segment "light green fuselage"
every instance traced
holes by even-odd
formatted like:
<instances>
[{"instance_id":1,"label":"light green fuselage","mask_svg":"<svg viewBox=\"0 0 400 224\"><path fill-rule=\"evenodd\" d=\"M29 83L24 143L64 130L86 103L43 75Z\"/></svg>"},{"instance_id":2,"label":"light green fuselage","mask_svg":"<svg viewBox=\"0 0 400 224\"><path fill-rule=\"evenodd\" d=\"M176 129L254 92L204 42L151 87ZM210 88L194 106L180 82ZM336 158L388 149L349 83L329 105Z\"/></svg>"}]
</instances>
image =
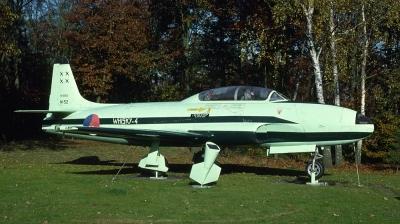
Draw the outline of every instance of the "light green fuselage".
<instances>
[{"instance_id":1,"label":"light green fuselage","mask_svg":"<svg viewBox=\"0 0 400 224\"><path fill-rule=\"evenodd\" d=\"M62 119L58 119L52 116L48 117L44 120L43 129L48 132L61 134L56 127L65 126L83 126L84 119L91 114L96 114L100 119L100 127L105 128L132 129L183 132L210 133L214 135L210 141L223 146L256 146L263 147L301 145L314 145L321 146L351 143L369 136L373 131L373 124L356 124L357 111L335 106L310 103L298 103L290 101L271 102L265 101L198 101L196 95L181 102L143 103L138 103L104 106L91 109L78 111ZM149 145L152 141L134 139L124 136L104 136L70 133L64 135L94 140L136 145ZM186 143L170 141L160 141L161 146L180 146ZM185 146L191 146L204 144L193 142Z\"/></svg>"}]
</instances>

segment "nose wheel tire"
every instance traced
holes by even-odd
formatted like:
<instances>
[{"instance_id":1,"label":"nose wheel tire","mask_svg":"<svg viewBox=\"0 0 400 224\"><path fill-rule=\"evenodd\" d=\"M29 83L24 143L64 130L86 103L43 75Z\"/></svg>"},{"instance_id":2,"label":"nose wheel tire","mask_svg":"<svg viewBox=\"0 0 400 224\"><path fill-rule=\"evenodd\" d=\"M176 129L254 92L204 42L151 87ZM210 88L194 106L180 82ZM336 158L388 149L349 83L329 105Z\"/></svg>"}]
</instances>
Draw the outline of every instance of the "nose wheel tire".
<instances>
[{"instance_id":1,"label":"nose wheel tire","mask_svg":"<svg viewBox=\"0 0 400 224\"><path fill-rule=\"evenodd\" d=\"M315 179L319 179L323 176L324 172L324 166L319 161L315 161L314 169L315 173ZM307 163L305 171L310 178L312 174L312 167L313 163L312 161L308 163Z\"/></svg>"}]
</instances>

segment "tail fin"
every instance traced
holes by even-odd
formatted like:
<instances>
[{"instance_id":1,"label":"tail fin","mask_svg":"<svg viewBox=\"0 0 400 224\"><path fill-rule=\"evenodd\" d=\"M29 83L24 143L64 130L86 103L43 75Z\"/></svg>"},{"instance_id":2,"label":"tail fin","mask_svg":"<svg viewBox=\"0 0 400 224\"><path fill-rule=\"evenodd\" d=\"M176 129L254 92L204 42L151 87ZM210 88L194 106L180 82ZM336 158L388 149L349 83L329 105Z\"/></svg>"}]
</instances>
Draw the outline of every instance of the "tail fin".
<instances>
[{"instance_id":1,"label":"tail fin","mask_svg":"<svg viewBox=\"0 0 400 224\"><path fill-rule=\"evenodd\" d=\"M49 102L49 111L75 111L87 109L94 107L102 106L101 105L87 100L82 97L79 91L77 86L69 63L67 58L63 57L59 57L54 62L52 78L51 91Z\"/></svg>"}]
</instances>

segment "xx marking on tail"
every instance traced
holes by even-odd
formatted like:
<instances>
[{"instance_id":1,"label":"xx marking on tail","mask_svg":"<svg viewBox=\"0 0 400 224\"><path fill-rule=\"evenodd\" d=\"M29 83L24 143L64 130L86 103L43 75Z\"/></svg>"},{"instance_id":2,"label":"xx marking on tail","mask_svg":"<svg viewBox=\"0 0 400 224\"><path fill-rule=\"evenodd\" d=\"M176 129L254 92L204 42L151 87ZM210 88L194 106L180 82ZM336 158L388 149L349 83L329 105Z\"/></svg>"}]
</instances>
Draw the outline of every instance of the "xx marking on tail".
<instances>
[{"instance_id":1,"label":"xx marking on tail","mask_svg":"<svg viewBox=\"0 0 400 224\"><path fill-rule=\"evenodd\" d=\"M65 72L65 77L66 76L67 76L64 80L64 73L63 75L64 72L60 72L60 84L69 83L69 72Z\"/></svg>"}]
</instances>

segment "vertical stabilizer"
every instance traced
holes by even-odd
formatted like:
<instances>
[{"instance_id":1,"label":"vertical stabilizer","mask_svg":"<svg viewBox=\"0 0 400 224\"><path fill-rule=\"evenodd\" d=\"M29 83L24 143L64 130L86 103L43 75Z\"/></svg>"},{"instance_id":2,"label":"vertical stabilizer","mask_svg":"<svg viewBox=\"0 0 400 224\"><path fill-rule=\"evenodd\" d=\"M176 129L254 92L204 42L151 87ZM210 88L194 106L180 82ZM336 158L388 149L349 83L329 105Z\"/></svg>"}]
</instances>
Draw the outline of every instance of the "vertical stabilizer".
<instances>
[{"instance_id":1,"label":"vertical stabilizer","mask_svg":"<svg viewBox=\"0 0 400 224\"><path fill-rule=\"evenodd\" d=\"M66 57L59 57L54 62L52 78L51 91L49 102L49 111L75 111L87 109L94 107L100 106L101 104L94 103L87 100L82 97L79 91L77 86L69 63Z\"/></svg>"}]
</instances>

